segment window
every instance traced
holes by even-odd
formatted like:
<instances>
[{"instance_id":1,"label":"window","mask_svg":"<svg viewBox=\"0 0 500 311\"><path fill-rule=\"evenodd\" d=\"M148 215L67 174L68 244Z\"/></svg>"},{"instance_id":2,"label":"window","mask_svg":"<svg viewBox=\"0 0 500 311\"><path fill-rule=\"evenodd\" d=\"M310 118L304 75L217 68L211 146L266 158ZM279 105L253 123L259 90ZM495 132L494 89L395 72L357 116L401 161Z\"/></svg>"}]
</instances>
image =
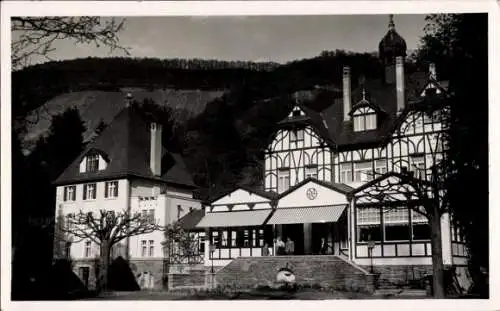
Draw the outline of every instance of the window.
<instances>
[{"instance_id":1,"label":"window","mask_svg":"<svg viewBox=\"0 0 500 311\"><path fill-rule=\"evenodd\" d=\"M63 200L66 201L75 201L76 199L76 186L68 186L64 187L64 196Z\"/></svg>"},{"instance_id":2,"label":"window","mask_svg":"<svg viewBox=\"0 0 500 311\"><path fill-rule=\"evenodd\" d=\"M384 236L386 241L406 241L410 239L409 216L409 212L408 208L392 208L384 211Z\"/></svg>"},{"instance_id":3,"label":"window","mask_svg":"<svg viewBox=\"0 0 500 311\"><path fill-rule=\"evenodd\" d=\"M303 141L304 139L304 130L300 129L298 130L292 130L290 133L290 142L294 142Z\"/></svg>"},{"instance_id":4,"label":"window","mask_svg":"<svg viewBox=\"0 0 500 311\"><path fill-rule=\"evenodd\" d=\"M375 172L381 175L387 173L387 163L385 159L383 160L376 160L375 163Z\"/></svg>"},{"instance_id":5,"label":"window","mask_svg":"<svg viewBox=\"0 0 500 311\"><path fill-rule=\"evenodd\" d=\"M199 242L198 249L199 253L203 254L205 251L205 233L203 232L202 231L199 235Z\"/></svg>"},{"instance_id":6,"label":"window","mask_svg":"<svg viewBox=\"0 0 500 311\"><path fill-rule=\"evenodd\" d=\"M305 177L308 178L313 178L317 179L318 177L318 170L317 166L309 166L311 167L306 167L305 172Z\"/></svg>"},{"instance_id":7,"label":"window","mask_svg":"<svg viewBox=\"0 0 500 311\"><path fill-rule=\"evenodd\" d=\"M423 215L413 210L411 211L412 215L412 236L413 240L426 240L430 239L430 229L427 218Z\"/></svg>"},{"instance_id":8,"label":"window","mask_svg":"<svg viewBox=\"0 0 500 311\"><path fill-rule=\"evenodd\" d=\"M99 155L95 154L93 155L88 155L86 158L86 172L94 172L98 171L99 157Z\"/></svg>"},{"instance_id":9,"label":"window","mask_svg":"<svg viewBox=\"0 0 500 311\"><path fill-rule=\"evenodd\" d=\"M350 183L353 181L352 178L352 164L350 163L342 163L340 167L340 182L343 183Z\"/></svg>"},{"instance_id":10,"label":"window","mask_svg":"<svg viewBox=\"0 0 500 311\"><path fill-rule=\"evenodd\" d=\"M369 108L365 107L363 108L358 108L360 109L353 113L353 128L355 132L371 130L373 130L377 128L377 117L375 111Z\"/></svg>"},{"instance_id":11,"label":"window","mask_svg":"<svg viewBox=\"0 0 500 311\"><path fill-rule=\"evenodd\" d=\"M237 231L233 230L231 232L231 247L236 247L237 245Z\"/></svg>"},{"instance_id":12,"label":"window","mask_svg":"<svg viewBox=\"0 0 500 311\"><path fill-rule=\"evenodd\" d=\"M358 225L358 233L357 231L358 242L379 241L381 241L381 225L379 224L375 224L373 225Z\"/></svg>"},{"instance_id":13,"label":"window","mask_svg":"<svg viewBox=\"0 0 500 311\"><path fill-rule=\"evenodd\" d=\"M146 257L147 247L147 243L146 245L147 241L146 240L142 240L141 243L141 255L142 257Z\"/></svg>"},{"instance_id":14,"label":"window","mask_svg":"<svg viewBox=\"0 0 500 311\"><path fill-rule=\"evenodd\" d=\"M278 172L278 192L281 193L287 190L290 186L290 171L287 169L280 169Z\"/></svg>"},{"instance_id":15,"label":"window","mask_svg":"<svg viewBox=\"0 0 500 311\"><path fill-rule=\"evenodd\" d=\"M365 129L368 130L373 130L377 128L376 121L376 115L374 114L368 114L366 115L365 116Z\"/></svg>"},{"instance_id":16,"label":"window","mask_svg":"<svg viewBox=\"0 0 500 311\"><path fill-rule=\"evenodd\" d=\"M153 257L154 255L154 240L149 240L149 257Z\"/></svg>"},{"instance_id":17,"label":"window","mask_svg":"<svg viewBox=\"0 0 500 311\"><path fill-rule=\"evenodd\" d=\"M249 230L244 230L243 239L243 247L249 247L250 245L249 237L250 238L249 234Z\"/></svg>"},{"instance_id":18,"label":"window","mask_svg":"<svg viewBox=\"0 0 500 311\"><path fill-rule=\"evenodd\" d=\"M150 209L148 215L148 220L150 224L154 224L155 222L155 211L154 209Z\"/></svg>"},{"instance_id":19,"label":"window","mask_svg":"<svg viewBox=\"0 0 500 311\"><path fill-rule=\"evenodd\" d=\"M223 230L222 232L222 236L221 247L228 247L228 232L227 230Z\"/></svg>"},{"instance_id":20,"label":"window","mask_svg":"<svg viewBox=\"0 0 500 311\"><path fill-rule=\"evenodd\" d=\"M367 161L368 162L355 162L354 165L354 181L359 182L363 182L371 180L373 176L372 169L372 163Z\"/></svg>"},{"instance_id":21,"label":"window","mask_svg":"<svg viewBox=\"0 0 500 311\"><path fill-rule=\"evenodd\" d=\"M365 129L364 123L364 119L365 119L363 115L358 115L353 117L353 121L354 131L356 132L360 131L364 131Z\"/></svg>"},{"instance_id":22,"label":"window","mask_svg":"<svg viewBox=\"0 0 500 311\"><path fill-rule=\"evenodd\" d=\"M84 257L89 258L87 257L91 257L91 241L87 241L85 242L84 253Z\"/></svg>"},{"instance_id":23,"label":"window","mask_svg":"<svg viewBox=\"0 0 500 311\"><path fill-rule=\"evenodd\" d=\"M105 185L105 198L114 198L118 197L118 181L112 181L110 182L106 182Z\"/></svg>"},{"instance_id":24,"label":"window","mask_svg":"<svg viewBox=\"0 0 500 311\"><path fill-rule=\"evenodd\" d=\"M425 179L426 175L425 165L425 161L424 156L410 156L410 163L411 163L410 167L410 171L413 172L414 177L422 179Z\"/></svg>"},{"instance_id":25,"label":"window","mask_svg":"<svg viewBox=\"0 0 500 311\"><path fill-rule=\"evenodd\" d=\"M83 200L89 200L96 199L96 183L92 183L90 184L86 184L84 185L83 194Z\"/></svg>"},{"instance_id":26,"label":"window","mask_svg":"<svg viewBox=\"0 0 500 311\"><path fill-rule=\"evenodd\" d=\"M71 247L72 243L68 241L66 242L65 243L65 253L66 259L70 259L71 257Z\"/></svg>"},{"instance_id":27,"label":"window","mask_svg":"<svg viewBox=\"0 0 500 311\"><path fill-rule=\"evenodd\" d=\"M219 232L217 231L213 231L212 234L212 245L214 245L216 247L220 247L220 245Z\"/></svg>"},{"instance_id":28,"label":"window","mask_svg":"<svg viewBox=\"0 0 500 311\"><path fill-rule=\"evenodd\" d=\"M357 238L358 242L378 241L382 241L382 236L380 210L377 208L364 208L362 209L357 209Z\"/></svg>"}]
</instances>

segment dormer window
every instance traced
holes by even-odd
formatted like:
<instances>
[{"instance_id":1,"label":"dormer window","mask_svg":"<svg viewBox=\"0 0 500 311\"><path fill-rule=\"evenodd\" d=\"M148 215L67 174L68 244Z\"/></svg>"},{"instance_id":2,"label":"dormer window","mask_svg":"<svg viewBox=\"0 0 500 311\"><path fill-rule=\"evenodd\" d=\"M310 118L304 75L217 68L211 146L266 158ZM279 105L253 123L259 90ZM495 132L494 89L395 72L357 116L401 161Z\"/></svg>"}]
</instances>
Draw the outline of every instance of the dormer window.
<instances>
[{"instance_id":1,"label":"dormer window","mask_svg":"<svg viewBox=\"0 0 500 311\"><path fill-rule=\"evenodd\" d=\"M304 130L302 129L295 129L290 132L290 142L296 142L303 141L304 139Z\"/></svg>"},{"instance_id":2,"label":"dormer window","mask_svg":"<svg viewBox=\"0 0 500 311\"><path fill-rule=\"evenodd\" d=\"M372 109L368 107L364 107L356 110L353 114L353 126L355 132L373 130L377 129L377 116L376 112Z\"/></svg>"},{"instance_id":3,"label":"dormer window","mask_svg":"<svg viewBox=\"0 0 500 311\"><path fill-rule=\"evenodd\" d=\"M99 155L97 154L91 154L93 155L88 155L86 158L86 172L97 172L99 168Z\"/></svg>"}]
</instances>

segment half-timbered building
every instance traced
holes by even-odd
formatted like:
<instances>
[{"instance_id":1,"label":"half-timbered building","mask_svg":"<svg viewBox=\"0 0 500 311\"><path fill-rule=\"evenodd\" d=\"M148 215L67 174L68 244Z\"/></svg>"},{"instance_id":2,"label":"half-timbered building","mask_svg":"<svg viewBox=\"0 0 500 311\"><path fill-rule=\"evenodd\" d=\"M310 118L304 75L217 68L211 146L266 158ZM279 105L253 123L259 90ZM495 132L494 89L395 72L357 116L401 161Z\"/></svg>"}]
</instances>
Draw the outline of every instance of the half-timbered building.
<instances>
[{"instance_id":1,"label":"half-timbered building","mask_svg":"<svg viewBox=\"0 0 500 311\"><path fill-rule=\"evenodd\" d=\"M388 31L379 44L379 54L384 70L379 79L365 79L352 88L349 66L343 68L342 97L327 91L313 91L309 102L297 100L287 117L279 123L279 127L265 152L264 189L249 189L240 187L213 200L206 209L205 216L197 226L207 228L210 247L206 247L205 264L222 268L237 257L260 257L264 246L269 247L269 255L276 255L276 239L291 239L295 244L293 255L315 255L328 254L338 256L356 265L377 270L389 280L395 274L399 278L415 279L431 272L430 230L427 218L404 203L397 207L371 206L369 202L352 200L350 194L383 176L389 176L391 172L411 174L416 178L427 180L431 178L431 168L442 159L444 150L442 113L447 107L439 104L448 96L447 81L439 81L433 63L426 71L409 74L405 68L406 42L397 32L391 16ZM441 217L444 265L464 265L466 253L460 234L451 226L449 218L447 214Z\"/></svg>"}]
</instances>

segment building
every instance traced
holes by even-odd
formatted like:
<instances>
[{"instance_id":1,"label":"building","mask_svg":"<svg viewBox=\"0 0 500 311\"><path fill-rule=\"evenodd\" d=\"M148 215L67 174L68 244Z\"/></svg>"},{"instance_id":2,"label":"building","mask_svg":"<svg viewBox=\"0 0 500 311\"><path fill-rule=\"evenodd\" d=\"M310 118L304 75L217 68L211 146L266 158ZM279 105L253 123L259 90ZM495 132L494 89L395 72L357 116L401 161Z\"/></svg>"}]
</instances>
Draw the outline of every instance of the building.
<instances>
[{"instance_id":1,"label":"building","mask_svg":"<svg viewBox=\"0 0 500 311\"><path fill-rule=\"evenodd\" d=\"M342 97L325 90L309 92L309 96L319 110L310 108L307 103L299 100L286 118L279 123L279 127L265 153L264 190L239 187L212 200L198 226L207 228L210 246L205 249L205 266L215 266L217 271L222 271L239 257L261 257L263 246L267 245L270 255L276 255L276 238L291 239L295 245L294 255L311 255L330 254L343 258L354 265L380 273L381 279L391 283L410 282L432 273L429 223L426 218L408 207L409 201L398 206L381 204L376 206L354 196L390 179L398 178L410 172L414 177L425 180L431 178L431 167L442 159L444 146L442 138L443 125L440 112L447 107L428 107L444 100L447 95L447 81L438 81L435 66L431 64L427 72L408 74L405 68L406 42L397 32L391 15L388 31L379 43L379 54L384 70L379 79L361 81L356 88L352 89L350 67L344 67ZM444 265L463 267L466 263L466 250L460 233L451 226L449 217L446 213L441 219Z\"/></svg>"},{"instance_id":2,"label":"building","mask_svg":"<svg viewBox=\"0 0 500 311\"><path fill-rule=\"evenodd\" d=\"M146 122L135 106L127 105L116 116L106 129L101 133L61 175L55 182L56 188L56 214L63 217L83 211L97 213L101 210L120 212L142 213L163 227L174 222L202 208L200 202L192 197L195 187L180 155L169 151L162 145L162 125ZM162 288L163 278L168 272L164 271L164 231L155 232L129 237L113 248L112 257L121 256L129 261L132 272L140 288ZM90 240L76 241L69 235L64 238L65 256L73 261L75 271L86 285L90 287L94 286L96 274L95 263L100 251L98 245Z\"/></svg>"}]
</instances>

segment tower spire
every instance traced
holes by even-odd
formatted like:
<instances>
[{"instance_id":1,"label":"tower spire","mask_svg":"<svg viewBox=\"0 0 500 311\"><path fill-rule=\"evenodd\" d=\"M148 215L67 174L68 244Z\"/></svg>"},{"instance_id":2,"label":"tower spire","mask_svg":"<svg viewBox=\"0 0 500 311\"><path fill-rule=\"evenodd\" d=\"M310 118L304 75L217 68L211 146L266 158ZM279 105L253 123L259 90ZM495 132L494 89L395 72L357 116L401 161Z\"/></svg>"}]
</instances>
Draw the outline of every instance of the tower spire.
<instances>
[{"instance_id":1,"label":"tower spire","mask_svg":"<svg viewBox=\"0 0 500 311\"><path fill-rule=\"evenodd\" d=\"M389 23L388 25L389 29L393 30L394 28L395 30L395 26L393 18L394 16L395 15L391 14L389 16Z\"/></svg>"},{"instance_id":2,"label":"tower spire","mask_svg":"<svg viewBox=\"0 0 500 311\"><path fill-rule=\"evenodd\" d=\"M362 93L362 97L363 101L366 101L366 91L364 87L363 88Z\"/></svg>"}]
</instances>

